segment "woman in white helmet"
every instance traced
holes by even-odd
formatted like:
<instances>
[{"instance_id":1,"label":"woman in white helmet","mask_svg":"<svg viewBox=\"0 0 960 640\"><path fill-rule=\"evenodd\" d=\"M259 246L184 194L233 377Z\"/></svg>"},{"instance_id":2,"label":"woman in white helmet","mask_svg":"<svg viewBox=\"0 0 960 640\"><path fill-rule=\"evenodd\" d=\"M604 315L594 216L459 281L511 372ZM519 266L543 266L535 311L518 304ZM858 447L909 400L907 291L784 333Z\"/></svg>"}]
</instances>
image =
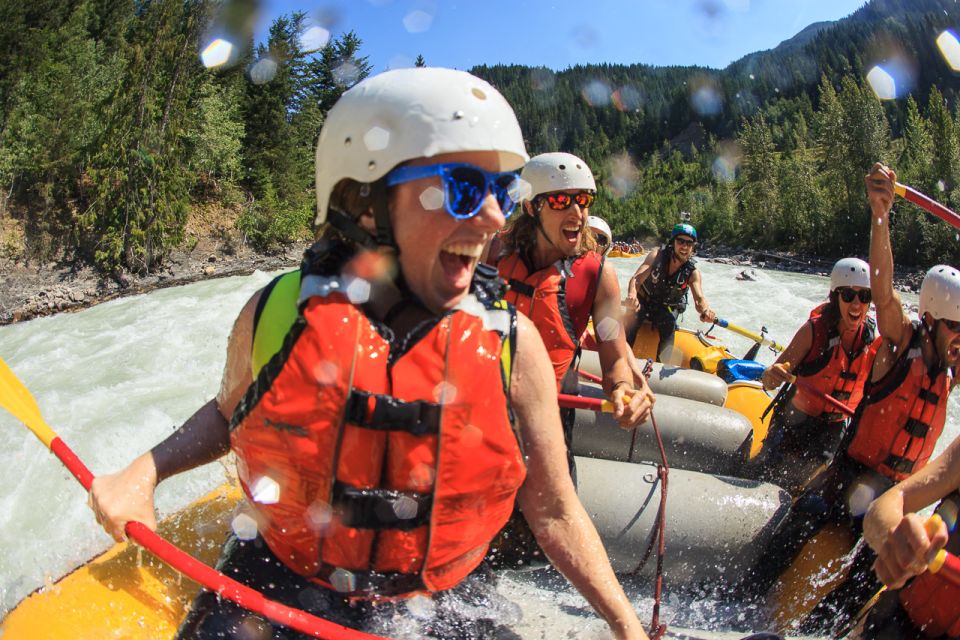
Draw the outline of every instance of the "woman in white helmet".
<instances>
[{"instance_id":1,"label":"woman in white helmet","mask_svg":"<svg viewBox=\"0 0 960 640\"><path fill-rule=\"evenodd\" d=\"M647 418L652 404L652 395L642 375L635 376L632 355L627 347L619 314L619 286L615 271L598 252L595 238L587 223L589 208L597 192L594 176L585 162L572 154L556 152L537 155L525 165L522 174L522 211L500 235L504 250L494 260L500 274L509 284L506 299L531 318L542 336L554 368L558 389L568 374L579 347L579 340L592 316L604 381L603 387L615 405L614 415L623 427L634 427Z\"/></svg>"},{"instance_id":2,"label":"woman in white helmet","mask_svg":"<svg viewBox=\"0 0 960 640\"><path fill-rule=\"evenodd\" d=\"M534 326L501 300L502 286L492 272L476 272L481 250L515 206L518 171L527 158L518 123L509 105L492 86L466 72L431 68L392 71L366 79L345 93L328 114L317 145L318 242L306 253L300 270L280 277L250 299L233 326L220 393L171 437L115 475L98 478L92 489L92 507L107 531L119 540L126 522L137 519L155 527L153 492L158 481L233 450L248 510L259 525L255 537L231 535L219 563L223 571L272 597L348 626L389 633L389 620L418 618L406 611L407 596L429 594L432 614L414 634L431 637L491 637L503 631L492 612L473 619L463 613L463 601L478 598L471 610L489 611L493 595L477 570L489 543L519 502L542 547L622 639L646 637L611 569L601 543L566 474L563 438L551 365ZM213 593L203 593L181 629L180 638L233 637L250 615ZM269 634L294 637L276 626Z\"/></svg>"},{"instance_id":3,"label":"woman in white helmet","mask_svg":"<svg viewBox=\"0 0 960 640\"><path fill-rule=\"evenodd\" d=\"M862 533L863 517L871 500L895 483L925 468L945 425L948 399L955 384L953 372L960 358L960 271L944 264L929 269L920 288L919 320L912 320L905 312L893 285L893 261L888 222L894 198L895 172L877 162L865 178L871 213L870 264L870 285L880 339L862 401L831 464L808 484L768 548L777 548L777 559L766 558L766 571L773 571L789 562L802 544L829 522L848 526L855 540ZM881 586L871 568L877 556L864 544L855 555L847 578L820 602L810 617L810 625L836 629L848 622ZM921 602L938 602L930 584L905 609ZM956 606L952 600L941 613L956 617ZM875 547L884 543L881 536L870 541Z\"/></svg>"},{"instance_id":4,"label":"woman in white helmet","mask_svg":"<svg viewBox=\"0 0 960 640\"><path fill-rule=\"evenodd\" d=\"M587 219L588 226L593 233L597 246L597 251L604 256L608 254L613 244L613 239L612 232L606 221L599 217L590 215Z\"/></svg>"},{"instance_id":5,"label":"woman in white helmet","mask_svg":"<svg viewBox=\"0 0 960 640\"><path fill-rule=\"evenodd\" d=\"M760 476L782 486L795 493L818 467L830 460L839 445L848 417L826 401L826 395L835 398L855 410L861 399L872 365L877 343L875 322L867 315L871 299L869 264L857 258L845 258L838 261L831 270L829 300L812 310L809 317L774 363L763 372L762 381L767 390L786 384L773 402L774 414L760 455L756 461Z\"/></svg>"}]
</instances>

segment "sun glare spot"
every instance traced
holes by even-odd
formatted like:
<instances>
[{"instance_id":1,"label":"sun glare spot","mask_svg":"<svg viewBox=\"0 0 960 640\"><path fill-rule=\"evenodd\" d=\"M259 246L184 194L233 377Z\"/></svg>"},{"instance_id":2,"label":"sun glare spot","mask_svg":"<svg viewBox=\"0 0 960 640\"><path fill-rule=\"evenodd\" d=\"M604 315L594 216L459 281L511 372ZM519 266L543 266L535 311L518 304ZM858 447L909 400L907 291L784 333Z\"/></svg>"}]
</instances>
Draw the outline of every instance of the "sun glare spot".
<instances>
[{"instance_id":1,"label":"sun glare spot","mask_svg":"<svg viewBox=\"0 0 960 640\"><path fill-rule=\"evenodd\" d=\"M581 94L586 102L591 106L596 107L600 107L607 106L611 101L611 87L604 81L599 79L595 79L587 82L582 88Z\"/></svg>"},{"instance_id":2,"label":"sun glare spot","mask_svg":"<svg viewBox=\"0 0 960 640\"><path fill-rule=\"evenodd\" d=\"M867 75L867 81L879 100L891 100L897 98L896 82L892 75L888 73L885 69L878 65L870 70Z\"/></svg>"},{"instance_id":3,"label":"sun glare spot","mask_svg":"<svg viewBox=\"0 0 960 640\"><path fill-rule=\"evenodd\" d=\"M257 537L258 531L258 526L255 520L249 515L245 513L239 513L231 522L231 529L239 540L251 540Z\"/></svg>"},{"instance_id":4,"label":"sun glare spot","mask_svg":"<svg viewBox=\"0 0 960 640\"><path fill-rule=\"evenodd\" d=\"M424 210L431 211L437 210L443 207L445 199L444 192L439 188L435 186L429 186L422 191L419 198L420 203Z\"/></svg>"},{"instance_id":5,"label":"sun glare spot","mask_svg":"<svg viewBox=\"0 0 960 640\"><path fill-rule=\"evenodd\" d=\"M255 481L250 489L252 499L256 502L262 504L275 504L279 501L280 493L280 487L278 483L268 476L262 476Z\"/></svg>"},{"instance_id":6,"label":"sun glare spot","mask_svg":"<svg viewBox=\"0 0 960 640\"><path fill-rule=\"evenodd\" d=\"M251 66L249 73L250 80L257 85L265 84L269 82L275 77L278 66L277 62L269 57L263 57Z\"/></svg>"},{"instance_id":7,"label":"sun glare spot","mask_svg":"<svg viewBox=\"0 0 960 640\"><path fill-rule=\"evenodd\" d=\"M232 43L225 39L217 38L209 43L201 54L201 61L206 68L215 68L224 65L229 60L234 48Z\"/></svg>"},{"instance_id":8,"label":"sun glare spot","mask_svg":"<svg viewBox=\"0 0 960 640\"><path fill-rule=\"evenodd\" d=\"M428 31L432 25L433 16L425 11L417 9L407 14L403 19L404 28L410 33L422 33Z\"/></svg>"},{"instance_id":9,"label":"sun glare spot","mask_svg":"<svg viewBox=\"0 0 960 640\"><path fill-rule=\"evenodd\" d=\"M936 38L936 44L945 61L953 71L960 71L960 42L958 42L957 36L950 30L945 30Z\"/></svg>"},{"instance_id":10,"label":"sun glare spot","mask_svg":"<svg viewBox=\"0 0 960 640\"><path fill-rule=\"evenodd\" d=\"M320 26L315 25L306 30L300 37L300 47L305 52L311 52L316 51L322 48L328 43L331 34L328 30Z\"/></svg>"}]
</instances>

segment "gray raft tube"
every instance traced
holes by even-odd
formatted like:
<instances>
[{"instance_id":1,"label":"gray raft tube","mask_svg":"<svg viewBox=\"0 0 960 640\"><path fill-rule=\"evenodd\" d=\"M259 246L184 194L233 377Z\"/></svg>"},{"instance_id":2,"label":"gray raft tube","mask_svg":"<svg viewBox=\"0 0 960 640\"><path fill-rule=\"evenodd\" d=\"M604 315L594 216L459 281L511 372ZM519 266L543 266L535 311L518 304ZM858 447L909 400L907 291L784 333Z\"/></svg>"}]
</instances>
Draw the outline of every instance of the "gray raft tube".
<instances>
[{"instance_id":1,"label":"gray raft tube","mask_svg":"<svg viewBox=\"0 0 960 640\"><path fill-rule=\"evenodd\" d=\"M670 587L711 582L734 583L743 577L769 542L772 533L785 516L790 506L789 494L773 484L705 474L671 467L669 471L666 510L664 577ZM631 464L577 456L576 460L577 492L603 541L615 572L649 580L655 576L656 548L643 562L657 525L661 486L655 465Z\"/></svg>"},{"instance_id":2,"label":"gray raft tube","mask_svg":"<svg viewBox=\"0 0 960 640\"><path fill-rule=\"evenodd\" d=\"M694 400L723 407L727 393L727 383L717 376L701 371L657 363L653 363L653 368L648 381L652 391L659 395L666 395ZM594 351L582 350L578 369L597 376L601 375L601 370L598 353ZM639 364L642 369L646 361L640 359Z\"/></svg>"},{"instance_id":3,"label":"gray raft tube","mask_svg":"<svg viewBox=\"0 0 960 640\"><path fill-rule=\"evenodd\" d=\"M687 399L663 395L659 395L654 406L653 414L661 433L669 467L707 473L740 475L739 471L747 459L752 439L752 424L746 417L733 410ZM649 420L637 427L635 431L622 429L613 418L612 414L578 409L574 411L574 421L572 450L575 455L624 462L659 462L660 455L653 428ZM579 394L586 397L600 398L604 397L601 387L593 383L580 383Z\"/></svg>"}]
</instances>

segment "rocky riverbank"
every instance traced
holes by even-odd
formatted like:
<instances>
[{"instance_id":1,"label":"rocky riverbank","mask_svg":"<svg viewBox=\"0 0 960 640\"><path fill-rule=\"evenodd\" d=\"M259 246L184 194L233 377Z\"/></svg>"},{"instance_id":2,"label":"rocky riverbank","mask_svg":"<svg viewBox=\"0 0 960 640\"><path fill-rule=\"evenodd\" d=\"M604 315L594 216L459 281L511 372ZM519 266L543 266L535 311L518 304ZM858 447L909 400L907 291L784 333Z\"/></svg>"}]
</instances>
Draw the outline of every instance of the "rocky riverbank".
<instances>
[{"instance_id":1,"label":"rocky riverbank","mask_svg":"<svg viewBox=\"0 0 960 640\"><path fill-rule=\"evenodd\" d=\"M230 251L207 247L173 253L159 270L146 276L123 274L119 276L106 276L87 266L80 267L54 263L40 266L9 262L0 264L0 325L13 323L62 312L76 311L117 297L143 293L154 289L181 285L204 279L249 274L256 270L269 271L297 267L306 244L296 244L274 255L258 254L245 247ZM740 266L750 269L771 269L828 276L833 261L779 252L747 250L725 247L709 247L699 251L699 259ZM924 275L923 271L898 273L894 283L898 289L916 292Z\"/></svg>"},{"instance_id":2,"label":"rocky riverbank","mask_svg":"<svg viewBox=\"0 0 960 640\"><path fill-rule=\"evenodd\" d=\"M143 276L125 273L117 275L105 275L88 266L52 263L38 266L12 262L0 263L0 325L23 321L52 314L79 310L118 297L144 293L155 289L182 285L204 279L249 274L256 270L269 271L299 266L305 244L297 244L275 254L265 255L259 254L246 247L228 251L210 248L173 252L156 272Z\"/></svg>"}]
</instances>

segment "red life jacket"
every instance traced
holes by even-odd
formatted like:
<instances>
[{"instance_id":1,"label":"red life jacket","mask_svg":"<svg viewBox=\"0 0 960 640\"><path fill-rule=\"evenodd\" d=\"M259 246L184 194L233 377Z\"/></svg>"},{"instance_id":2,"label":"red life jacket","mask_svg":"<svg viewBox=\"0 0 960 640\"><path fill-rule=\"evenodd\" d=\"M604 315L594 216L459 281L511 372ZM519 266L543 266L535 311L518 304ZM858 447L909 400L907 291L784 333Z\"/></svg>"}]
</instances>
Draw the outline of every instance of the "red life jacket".
<instances>
[{"instance_id":1,"label":"red life jacket","mask_svg":"<svg viewBox=\"0 0 960 640\"><path fill-rule=\"evenodd\" d=\"M949 376L942 369L931 374L924 362L920 346L922 338L919 323L915 322L913 336L904 356L900 358L883 380L871 384L853 421L854 436L847 450L850 457L896 481L902 480L926 465L944 428L950 385Z\"/></svg>"},{"instance_id":2,"label":"red life jacket","mask_svg":"<svg viewBox=\"0 0 960 640\"><path fill-rule=\"evenodd\" d=\"M532 272L518 253L506 256L498 262L497 267L501 277L507 280L510 288L504 298L532 320L542 338L554 367L559 387L579 347L579 339L586 329L592 310L603 265L603 258L595 252L588 252L579 256L558 261L548 267Z\"/></svg>"},{"instance_id":3,"label":"red life jacket","mask_svg":"<svg viewBox=\"0 0 960 640\"><path fill-rule=\"evenodd\" d=\"M345 594L359 597L398 596L453 588L481 562L493 537L508 520L526 470L506 398L516 313L506 303L470 293L462 304L397 344L390 329L374 322L347 299L340 276L305 275L301 287L301 310L280 351L264 366L238 408L231 424L231 445L237 455L240 483L258 520L259 531L274 554L292 570Z\"/></svg>"},{"instance_id":4,"label":"red life jacket","mask_svg":"<svg viewBox=\"0 0 960 640\"><path fill-rule=\"evenodd\" d=\"M863 396L864 387L869 377L875 356L882 339L876 336L874 321L868 317L859 330L850 356L845 351L835 322L829 322L821 315L826 303L811 310L810 321L813 331L813 342L811 348L796 370L796 376L821 393L829 395L845 403L853 409L858 406ZM815 417L827 414L823 417L829 421L842 421L847 416L836 411L817 393L798 384L792 402L803 413Z\"/></svg>"},{"instance_id":5,"label":"red life jacket","mask_svg":"<svg viewBox=\"0 0 960 640\"><path fill-rule=\"evenodd\" d=\"M956 637L960 635L960 588L937 574L926 572L911 580L900 592L899 597L901 605L915 625L928 637L934 638L942 636ZM952 509L955 514L960 499L960 495L954 493L947 497L938 509L942 508L944 503L953 502ZM960 539L955 535L951 535L947 548L955 553L960 549Z\"/></svg>"}]
</instances>

